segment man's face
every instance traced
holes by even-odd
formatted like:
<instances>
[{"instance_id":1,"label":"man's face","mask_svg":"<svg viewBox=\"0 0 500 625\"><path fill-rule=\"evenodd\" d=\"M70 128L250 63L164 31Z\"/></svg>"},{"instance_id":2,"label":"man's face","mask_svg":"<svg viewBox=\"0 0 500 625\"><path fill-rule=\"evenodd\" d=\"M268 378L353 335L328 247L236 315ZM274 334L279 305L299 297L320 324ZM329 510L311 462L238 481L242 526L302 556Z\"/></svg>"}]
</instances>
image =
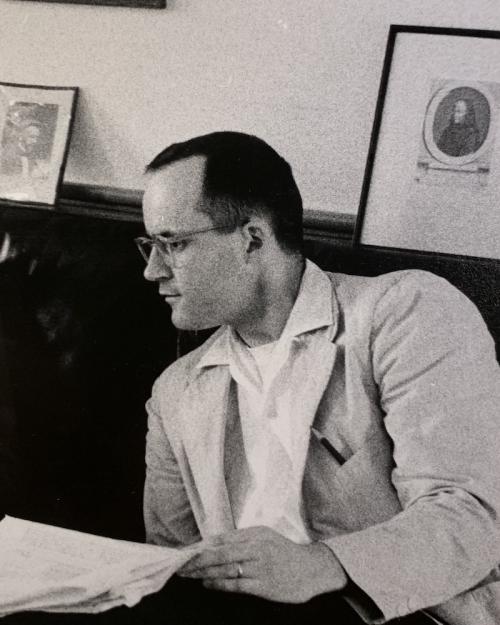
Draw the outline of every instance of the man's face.
<instances>
[{"instance_id":1,"label":"man's face","mask_svg":"<svg viewBox=\"0 0 500 625\"><path fill-rule=\"evenodd\" d=\"M25 153L30 154L39 141L40 133L40 129L36 126L27 126L22 132L20 139L20 145L22 149Z\"/></svg>"},{"instance_id":2,"label":"man's face","mask_svg":"<svg viewBox=\"0 0 500 625\"><path fill-rule=\"evenodd\" d=\"M454 123L460 124L464 122L467 112L467 106L466 102L462 100L458 100L454 106Z\"/></svg>"},{"instance_id":3,"label":"man's face","mask_svg":"<svg viewBox=\"0 0 500 625\"><path fill-rule=\"evenodd\" d=\"M154 248L144 274L146 279L158 283L159 292L172 308L172 321L179 329L202 329L224 324L236 326L250 305L244 241L238 228L235 232L213 231L186 237L182 243L178 261L175 267ZM149 235L173 236L185 232L196 231L214 227L210 217L198 210L205 200L202 189L206 158L195 156L168 165L149 174L143 200L143 209L145 228Z\"/></svg>"}]
</instances>

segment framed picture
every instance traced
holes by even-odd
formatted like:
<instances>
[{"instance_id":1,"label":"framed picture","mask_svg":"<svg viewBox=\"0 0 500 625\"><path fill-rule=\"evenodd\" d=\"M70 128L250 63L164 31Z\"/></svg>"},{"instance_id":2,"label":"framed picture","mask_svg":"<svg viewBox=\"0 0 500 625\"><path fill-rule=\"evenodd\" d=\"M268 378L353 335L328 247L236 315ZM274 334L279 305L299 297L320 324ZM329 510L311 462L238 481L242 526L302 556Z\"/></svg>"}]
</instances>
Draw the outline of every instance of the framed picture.
<instances>
[{"instance_id":1,"label":"framed picture","mask_svg":"<svg viewBox=\"0 0 500 625\"><path fill-rule=\"evenodd\" d=\"M27 85L0 82L0 199L25 203L54 206L65 167L77 96L77 87L51 87Z\"/></svg>"},{"instance_id":2,"label":"framed picture","mask_svg":"<svg viewBox=\"0 0 500 625\"><path fill-rule=\"evenodd\" d=\"M39 0L37 1L50 2L95 5L110 6L114 6L148 8L166 8L166 0Z\"/></svg>"},{"instance_id":3,"label":"framed picture","mask_svg":"<svg viewBox=\"0 0 500 625\"><path fill-rule=\"evenodd\" d=\"M392 25L390 30L354 238L357 245L443 253L456 255L500 259L500 71L500 32Z\"/></svg>"}]
</instances>

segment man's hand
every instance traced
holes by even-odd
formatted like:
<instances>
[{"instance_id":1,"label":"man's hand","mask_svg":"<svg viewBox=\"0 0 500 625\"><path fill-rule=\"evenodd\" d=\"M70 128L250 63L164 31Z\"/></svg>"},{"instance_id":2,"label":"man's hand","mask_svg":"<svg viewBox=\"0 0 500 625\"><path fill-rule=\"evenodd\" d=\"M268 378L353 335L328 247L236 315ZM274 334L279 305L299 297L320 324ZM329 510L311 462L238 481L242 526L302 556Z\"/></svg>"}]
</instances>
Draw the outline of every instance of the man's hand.
<instances>
[{"instance_id":1,"label":"man's hand","mask_svg":"<svg viewBox=\"0 0 500 625\"><path fill-rule=\"evenodd\" d=\"M347 577L338 560L327 546L321 543L300 545L293 542L267 527L254 527L229 532L209 540L207 549L196 556L177 573L184 577L202 579L205 587L218 590L251 594L273 601L292 603L302 603L321 593L339 590L347 584Z\"/></svg>"}]
</instances>

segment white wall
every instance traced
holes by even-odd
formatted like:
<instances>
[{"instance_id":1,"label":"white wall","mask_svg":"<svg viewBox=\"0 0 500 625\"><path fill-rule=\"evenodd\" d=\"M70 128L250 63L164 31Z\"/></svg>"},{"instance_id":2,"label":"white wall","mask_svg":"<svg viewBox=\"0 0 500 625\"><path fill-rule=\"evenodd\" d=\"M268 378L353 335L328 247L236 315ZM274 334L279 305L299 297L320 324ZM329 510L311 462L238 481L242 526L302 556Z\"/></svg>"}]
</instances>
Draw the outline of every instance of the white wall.
<instances>
[{"instance_id":1,"label":"white wall","mask_svg":"<svg viewBox=\"0 0 500 625\"><path fill-rule=\"evenodd\" d=\"M500 4L495 0L247 0L169 0L166 11L47 3L21 0L0 0L0 80L10 82L80 86L81 92L65 180L141 189L144 164L170 142L217 129L243 130L263 136L292 162L307 208L353 213L357 210L389 24L400 23L500 29Z\"/></svg>"}]
</instances>

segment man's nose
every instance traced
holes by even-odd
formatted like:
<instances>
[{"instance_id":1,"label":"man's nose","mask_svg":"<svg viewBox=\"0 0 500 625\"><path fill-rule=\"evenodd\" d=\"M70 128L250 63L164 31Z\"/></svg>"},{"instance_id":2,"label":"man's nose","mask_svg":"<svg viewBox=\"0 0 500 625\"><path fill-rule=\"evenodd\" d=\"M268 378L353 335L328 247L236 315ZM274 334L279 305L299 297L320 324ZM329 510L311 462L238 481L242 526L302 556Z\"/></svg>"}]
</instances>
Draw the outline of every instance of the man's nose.
<instances>
[{"instance_id":1,"label":"man's nose","mask_svg":"<svg viewBox=\"0 0 500 625\"><path fill-rule=\"evenodd\" d=\"M167 279L171 278L173 274L168 261L154 246L143 274L146 280L155 281Z\"/></svg>"}]
</instances>

